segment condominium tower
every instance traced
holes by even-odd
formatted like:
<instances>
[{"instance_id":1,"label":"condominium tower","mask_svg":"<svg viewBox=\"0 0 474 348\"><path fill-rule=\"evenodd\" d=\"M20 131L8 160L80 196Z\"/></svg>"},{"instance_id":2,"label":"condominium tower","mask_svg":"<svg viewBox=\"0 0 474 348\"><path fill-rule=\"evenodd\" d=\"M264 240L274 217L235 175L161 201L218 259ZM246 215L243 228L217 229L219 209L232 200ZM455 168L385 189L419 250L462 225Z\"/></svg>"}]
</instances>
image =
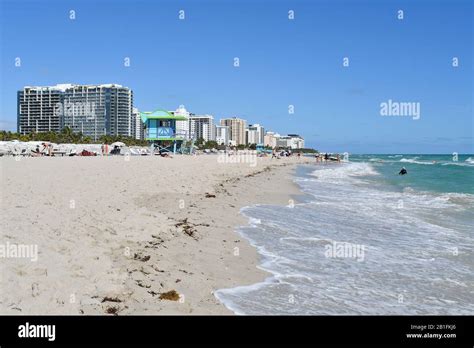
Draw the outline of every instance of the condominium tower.
<instances>
[{"instance_id":1,"label":"condominium tower","mask_svg":"<svg viewBox=\"0 0 474 348\"><path fill-rule=\"evenodd\" d=\"M229 145L229 128L228 126L224 126L216 125L215 128L215 140L218 144L219 145Z\"/></svg>"},{"instance_id":2,"label":"condominium tower","mask_svg":"<svg viewBox=\"0 0 474 348\"><path fill-rule=\"evenodd\" d=\"M19 133L26 134L33 132L42 132L53 131L58 132L65 127L69 127L75 132L81 132L95 140L104 135L119 135L131 137L135 137L136 123L132 117L133 101L133 93L129 88L114 84L90 85L59 84L55 86L27 87L18 92L17 107L17 125Z\"/></svg>"},{"instance_id":3,"label":"condominium tower","mask_svg":"<svg viewBox=\"0 0 474 348\"><path fill-rule=\"evenodd\" d=\"M34 87L26 86L17 93L17 132L23 134L28 134L34 132L46 132L50 131L59 132L61 129L61 116L65 85L59 85L51 87Z\"/></svg>"},{"instance_id":4,"label":"condominium tower","mask_svg":"<svg viewBox=\"0 0 474 348\"><path fill-rule=\"evenodd\" d=\"M249 125L247 129L246 130L246 140L247 144L263 144L264 142L264 129L261 125L257 124L252 124L254 125Z\"/></svg>"},{"instance_id":5,"label":"condominium tower","mask_svg":"<svg viewBox=\"0 0 474 348\"><path fill-rule=\"evenodd\" d=\"M233 145L237 145L246 144L246 136L245 131L246 125L246 121L236 117L232 117L234 118L220 119L221 126L229 126L229 140Z\"/></svg>"},{"instance_id":6,"label":"condominium tower","mask_svg":"<svg viewBox=\"0 0 474 348\"><path fill-rule=\"evenodd\" d=\"M144 140L144 124L142 120L141 115L138 109L134 107L132 110L132 122L135 122L134 133L134 135L135 139Z\"/></svg>"},{"instance_id":7,"label":"condominium tower","mask_svg":"<svg viewBox=\"0 0 474 348\"><path fill-rule=\"evenodd\" d=\"M201 137L205 141L215 140L214 119L212 115L197 115L191 114L189 117L189 135L195 139L200 139Z\"/></svg>"},{"instance_id":8,"label":"condominium tower","mask_svg":"<svg viewBox=\"0 0 474 348\"><path fill-rule=\"evenodd\" d=\"M190 139L189 126L189 120L190 112L187 111L184 105L179 105L179 107L174 111L169 111L170 115L177 116L187 118L184 120L177 120L176 123L176 131L175 129L176 134L185 139Z\"/></svg>"},{"instance_id":9,"label":"condominium tower","mask_svg":"<svg viewBox=\"0 0 474 348\"><path fill-rule=\"evenodd\" d=\"M289 134L286 136L282 136L277 139L277 147L296 149L304 148L305 145L304 140L300 135L296 134Z\"/></svg>"},{"instance_id":10,"label":"condominium tower","mask_svg":"<svg viewBox=\"0 0 474 348\"><path fill-rule=\"evenodd\" d=\"M265 133L264 140L264 145L272 148L276 148L278 140L281 136L280 134L273 132L269 131Z\"/></svg>"}]
</instances>

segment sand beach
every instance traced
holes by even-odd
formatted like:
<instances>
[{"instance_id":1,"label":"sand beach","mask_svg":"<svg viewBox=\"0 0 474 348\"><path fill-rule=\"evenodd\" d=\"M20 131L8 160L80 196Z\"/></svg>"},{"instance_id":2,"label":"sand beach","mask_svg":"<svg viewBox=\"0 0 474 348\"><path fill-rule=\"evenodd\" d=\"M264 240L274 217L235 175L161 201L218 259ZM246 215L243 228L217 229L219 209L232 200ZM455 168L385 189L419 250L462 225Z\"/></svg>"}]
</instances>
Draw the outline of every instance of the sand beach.
<instances>
[{"instance_id":1,"label":"sand beach","mask_svg":"<svg viewBox=\"0 0 474 348\"><path fill-rule=\"evenodd\" d=\"M221 162L216 154L167 158L146 156L72 157L0 157L1 207L1 241L2 245L0 314L80 314L91 315L114 314L233 314L212 294L218 289L250 284L263 280L268 275L257 268L259 258L255 249L236 232L236 228L248 222L239 212L242 207L258 203L288 205L291 197L300 193L291 176L295 166L311 160L297 157L275 159L259 158L255 164ZM36 247L36 259L28 251L34 252ZM17 252L22 245L24 254Z\"/></svg>"}]
</instances>

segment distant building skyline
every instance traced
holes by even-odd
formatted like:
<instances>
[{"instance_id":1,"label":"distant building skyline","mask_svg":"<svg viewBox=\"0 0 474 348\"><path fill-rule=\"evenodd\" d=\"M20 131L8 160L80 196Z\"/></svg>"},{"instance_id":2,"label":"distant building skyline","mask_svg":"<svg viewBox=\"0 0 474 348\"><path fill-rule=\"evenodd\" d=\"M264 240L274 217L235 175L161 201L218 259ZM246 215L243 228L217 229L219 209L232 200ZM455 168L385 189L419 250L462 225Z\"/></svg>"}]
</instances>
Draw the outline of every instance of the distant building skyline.
<instances>
[{"instance_id":1,"label":"distant building skyline","mask_svg":"<svg viewBox=\"0 0 474 348\"><path fill-rule=\"evenodd\" d=\"M127 87L112 83L106 84L83 85L69 83L50 86L26 86L18 92L17 105L18 114L17 116L18 132L24 134L53 131L60 132L64 127L68 127L75 132L80 132L96 141L103 135L119 135L131 137L141 140L145 138L145 128L139 109L133 106L133 91ZM197 115L187 110L181 103L175 111L168 111L170 115L182 117L182 120L176 120L175 134L186 140L193 140L215 141L219 144L235 146L256 144L274 147L282 147L301 148L305 141L297 135L279 136L270 131L268 135L274 137L269 141L262 125L255 123L247 125L247 121L237 117L223 118L216 124L213 116L208 114Z\"/></svg>"}]
</instances>

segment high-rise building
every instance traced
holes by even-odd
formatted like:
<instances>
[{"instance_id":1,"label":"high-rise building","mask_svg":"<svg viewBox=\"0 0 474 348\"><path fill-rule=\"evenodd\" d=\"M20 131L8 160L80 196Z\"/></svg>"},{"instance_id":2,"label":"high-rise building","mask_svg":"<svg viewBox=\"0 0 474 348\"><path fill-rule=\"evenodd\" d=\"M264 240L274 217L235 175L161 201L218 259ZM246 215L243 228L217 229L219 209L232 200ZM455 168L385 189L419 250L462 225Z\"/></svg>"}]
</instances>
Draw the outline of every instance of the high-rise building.
<instances>
[{"instance_id":1,"label":"high-rise building","mask_svg":"<svg viewBox=\"0 0 474 348\"><path fill-rule=\"evenodd\" d=\"M288 134L287 136L283 136L278 139L277 142L277 147L282 147L286 148L297 149L304 148L304 139L300 136L296 134Z\"/></svg>"},{"instance_id":2,"label":"high-rise building","mask_svg":"<svg viewBox=\"0 0 474 348\"><path fill-rule=\"evenodd\" d=\"M229 126L229 142L236 145L246 144L246 136L245 131L246 125L246 121L242 119L235 117L231 117L233 118L221 119L220 122L221 126Z\"/></svg>"},{"instance_id":3,"label":"high-rise building","mask_svg":"<svg viewBox=\"0 0 474 348\"><path fill-rule=\"evenodd\" d=\"M58 85L49 87L38 87L26 86L17 93L17 129L18 133L25 134L53 131L58 133L61 129L61 117L64 92L64 85Z\"/></svg>"},{"instance_id":4,"label":"high-rise building","mask_svg":"<svg viewBox=\"0 0 474 348\"><path fill-rule=\"evenodd\" d=\"M246 130L246 140L247 144L263 144L264 142L264 129L261 125L257 124L252 124L254 125L249 125L247 129Z\"/></svg>"},{"instance_id":5,"label":"high-rise building","mask_svg":"<svg viewBox=\"0 0 474 348\"><path fill-rule=\"evenodd\" d=\"M190 113L187 111L184 105L179 105L179 107L174 111L169 111L170 114L176 116L181 117L185 117L186 119L187 120L182 120L176 121L176 134L185 139L189 139L192 137L190 136L189 121Z\"/></svg>"},{"instance_id":6,"label":"high-rise building","mask_svg":"<svg viewBox=\"0 0 474 348\"><path fill-rule=\"evenodd\" d=\"M133 108L132 111L132 122L134 119L134 125L135 123L134 130L134 135L135 139L143 140L144 138L144 124L141 118L141 115L138 109L139 108Z\"/></svg>"},{"instance_id":7,"label":"high-rise building","mask_svg":"<svg viewBox=\"0 0 474 348\"><path fill-rule=\"evenodd\" d=\"M214 119L212 115L198 115L190 114L189 119L189 133L191 138L198 139L202 138L205 141L215 140L214 123Z\"/></svg>"},{"instance_id":8,"label":"high-rise building","mask_svg":"<svg viewBox=\"0 0 474 348\"><path fill-rule=\"evenodd\" d=\"M274 132L270 132L270 131L266 133L264 137L264 146L268 146L272 148L278 147L277 146L277 142L280 137L280 134Z\"/></svg>"},{"instance_id":9,"label":"high-rise building","mask_svg":"<svg viewBox=\"0 0 474 348\"><path fill-rule=\"evenodd\" d=\"M219 146L220 145L229 145L229 128L228 126L224 126L216 125L215 128L215 139Z\"/></svg>"},{"instance_id":10,"label":"high-rise building","mask_svg":"<svg viewBox=\"0 0 474 348\"><path fill-rule=\"evenodd\" d=\"M105 84L101 85L72 85L65 89L64 100L63 122L61 126L70 128L75 132L81 132L85 135L97 140L101 135L107 135L135 137L135 120L132 116L133 102L133 93L129 88L114 84Z\"/></svg>"},{"instance_id":11,"label":"high-rise building","mask_svg":"<svg viewBox=\"0 0 474 348\"><path fill-rule=\"evenodd\" d=\"M75 132L80 132L96 140L102 135L119 135L131 137L135 137L135 121L132 117L133 99L133 92L128 88L117 84L87 85L60 84L55 86L35 87L26 87L18 93L18 131L23 134L34 132L59 131L65 127L69 127Z\"/></svg>"}]
</instances>

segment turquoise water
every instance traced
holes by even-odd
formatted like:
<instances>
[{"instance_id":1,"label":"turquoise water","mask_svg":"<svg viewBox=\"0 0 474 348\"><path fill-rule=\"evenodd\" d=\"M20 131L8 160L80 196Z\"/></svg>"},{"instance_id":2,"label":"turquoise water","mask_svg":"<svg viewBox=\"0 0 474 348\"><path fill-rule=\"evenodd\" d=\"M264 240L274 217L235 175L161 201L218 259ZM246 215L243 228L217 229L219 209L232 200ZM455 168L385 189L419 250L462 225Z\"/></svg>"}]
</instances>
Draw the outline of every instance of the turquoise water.
<instances>
[{"instance_id":1,"label":"turquoise water","mask_svg":"<svg viewBox=\"0 0 474 348\"><path fill-rule=\"evenodd\" d=\"M467 193L474 194L474 155L459 155L456 157L452 155L372 155L356 155L348 156L351 162L368 162L372 164L376 170L382 174L385 183L402 189L408 186L415 189L438 192L448 192ZM409 175L401 176L395 176L403 165L407 170Z\"/></svg>"},{"instance_id":2,"label":"turquoise water","mask_svg":"<svg viewBox=\"0 0 474 348\"><path fill-rule=\"evenodd\" d=\"M306 195L302 202L292 206L257 205L243 208L241 213L249 218L250 226L240 227L239 232L255 246L261 256L260 267L271 274L265 281L252 285L216 291L216 297L237 314L353 315L426 314L441 315L474 314L474 227L473 156L458 156L457 161L446 155L367 155L349 156L349 162L299 166L294 180ZM404 176L397 175L403 165L409 173ZM341 253L330 252L338 248L344 246Z\"/></svg>"}]
</instances>

